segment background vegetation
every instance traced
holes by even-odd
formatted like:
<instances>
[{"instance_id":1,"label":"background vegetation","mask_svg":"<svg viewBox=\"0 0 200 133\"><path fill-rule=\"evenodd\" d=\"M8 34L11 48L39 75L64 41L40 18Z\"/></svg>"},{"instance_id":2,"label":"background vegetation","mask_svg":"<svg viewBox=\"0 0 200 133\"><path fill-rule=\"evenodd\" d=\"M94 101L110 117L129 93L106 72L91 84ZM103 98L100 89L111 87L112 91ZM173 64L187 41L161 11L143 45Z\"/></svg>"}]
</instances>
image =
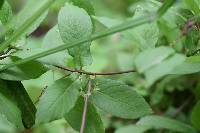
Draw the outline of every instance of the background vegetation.
<instances>
[{"instance_id":1,"label":"background vegetation","mask_svg":"<svg viewBox=\"0 0 200 133\"><path fill-rule=\"evenodd\" d=\"M172 133L181 132L190 133L190 131L198 132L200 129L200 77L199 73L200 69L200 57L199 53L200 43L200 0L177 0L164 16L157 20L122 32L116 33L112 35L98 40L92 41L91 46L92 64L83 67L83 70L90 72L99 72L103 73L114 72L123 72L129 70L136 70L136 72L132 72L116 75L105 76L105 78L124 82L133 90L144 97L147 102L153 110L153 115L134 119L128 119L120 117L98 110L104 126L106 133L156 133ZM63 76L70 73L70 71L60 70L66 67L80 69L77 61L73 59L73 54L64 51L64 54L60 51L56 57L50 56L39 59L39 62L48 65L48 69L40 66L41 64L33 63L27 64L28 68L20 66L16 71L12 69L17 74L1 71L0 78L2 79L1 87L4 88L4 79L8 88L14 86L21 87L14 81L20 81L35 105L40 106L40 98L45 94L45 90ZM91 4L94 9L88 8L84 8L92 17L92 21L95 26L92 33L98 33L129 20L139 17L144 18L152 15L151 13L156 11L163 4L163 0L90 0ZM1 65L9 64L34 54L34 49L42 48L46 50L51 47L57 42L56 34L50 34L49 32L58 23L58 13L68 0L57 0L51 6L48 13L42 15L38 21L39 25L37 24L26 31L24 35L12 42L7 56L17 57L10 60L6 60L3 55L5 55L5 50L1 57ZM28 0L8 0L10 8L3 6L7 11L1 7L0 14L2 34L4 30L2 27L11 26L4 24L3 20L7 21L14 20L15 28L5 33L8 34L1 39L1 46L6 39L12 37L12 33L18 29L25 20L36 12L34 7L39 7L41 2L37 0L31 4L26 8ZM49 123L35 126L31 129L28 129L24 132L43 133L77 133L63 118ZM6 118L4 113L9 111L3 109L7 101L3 101L4 90L1 89L0 102L0 130L7 132L5 133L13 132L14 128L10 124L6 124L10 118ZM11 119L17 122L19 127L21 126L19 118L13 118L18 115L14 115ZM15 91L16 95L20 96L22 92ZM55 65L64 67L61 69L54 67ZM13 19L13 16L21 13L18 17ZM50 121L41 117L42 121ZM27 115L26 109L23 115ZM34 5L37 1L39 5ZM44 117L47 112L43 112ZM79 53L75 52L74 56ZM75 1L73 4L77 6ZM89 121L94 121L90 118Z\"/></svg>"}]
</instances>

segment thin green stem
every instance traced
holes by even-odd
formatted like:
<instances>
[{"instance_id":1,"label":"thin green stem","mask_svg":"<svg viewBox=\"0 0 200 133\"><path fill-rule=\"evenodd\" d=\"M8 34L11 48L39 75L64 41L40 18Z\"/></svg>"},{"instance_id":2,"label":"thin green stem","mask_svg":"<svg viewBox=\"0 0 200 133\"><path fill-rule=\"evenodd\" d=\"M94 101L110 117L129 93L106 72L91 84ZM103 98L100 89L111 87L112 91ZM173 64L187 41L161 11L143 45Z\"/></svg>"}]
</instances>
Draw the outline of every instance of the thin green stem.
<instances>
[{"instance_id":1,"label":"thin green stem","mask_svg":"<svg viewBox=\"0 0 200 133\"><path fill-rule=\"evenodd\" d=\"M20 26L13 34L11 37L10 37L0 45L0 52L1 52L9 46L12 42L17 40L25 31L26 30L31 26L29 25L32 25L35 21L36 20L52 5L55 1L56 0L48 0L41 8L26 21L25 22L25 23Z\"/></svg>"},{"instance_id":2,"label":"thin green stem","mask_svg":"<svg viewBox=\"0 0 200 133\"><path fill-rule=\"evenodd\" d=\"M123 31L131 28L136 27L143 24L151 22L153 20L151 15L151 17L147 17L139 18L138 19L129 21L117 26L101 32L97 34L96 34L89 38L85 38L77 41L71 44L67 44L56 47L43 52L37 54L23 59L18 61L17 62L6 65L1 68L0 67L0 71L16 66L27 62L33 60L56 53L57 52L62 51L69 48L92 41L102 38L106 36L111 35L115 33Z\"/></svg>"},{"instance_id":3,"label":"thin green stem","mask_svg":"<svg viewBox=\"0 0 200 133\"><path fill-rule=\"evenodd\" d=\"M129 21L114 27L104 31L96 34L89 38L87 38L81 39L71 44L67 44L56 47L40 53L34 55L20 60L16 62L6 65L0 68L0 71L2 71L15 66L25 63L29 61L33 60L46 56L56 53L60 51L62 51L66 49L71 48L75 46L83 44L87 42L93 41L99 39L113 34L119 32L123 31L139 26L143 24L149 23L153 21L154 21L160 17L171 7L174 2L171 0L169 1L164 3L158 10L157 14L153 13L149 16L144 17ZM53 3L53 0L49 0L52 1ZM18 34L20 34L19 32Z\"/></svg>"},{"instance_id":4,"label":"thin green stem","mask_svg":"<svg viewBox=\"0 0 200 133\"><path fill-rule=\"evenodd\" d=\"M160 17L176 2L176 0L165 0L163 6L162 4L161 8L159 8L157 12L157 16Z\"/></svg>"}]
</instances>

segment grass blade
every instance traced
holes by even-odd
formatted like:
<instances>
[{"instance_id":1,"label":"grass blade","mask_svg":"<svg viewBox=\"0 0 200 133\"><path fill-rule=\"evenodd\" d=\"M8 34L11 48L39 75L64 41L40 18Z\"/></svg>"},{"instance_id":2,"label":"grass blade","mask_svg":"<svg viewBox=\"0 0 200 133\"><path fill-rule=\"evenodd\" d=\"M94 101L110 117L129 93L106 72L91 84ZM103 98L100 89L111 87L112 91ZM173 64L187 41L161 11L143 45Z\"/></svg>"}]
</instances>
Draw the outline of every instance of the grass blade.
<instances>
[{"instance_id":1,"label":"grass blade","mask_svg":"<svg viewBox=\"0 0 200 133\"><path fill-rule=\"evenodd\" d=\"M24 32L27 28L28 29L31 24L39 17L56 1L54 0L48 0L47 3L46 3L34 14L17 30L13 33L13 35L3 42L0 46L0 52L1 52L9 46L12 42L17 40ZM4 36L6 29L3 34L0 35L3 36Z\"/></svg>"}]
</instances>

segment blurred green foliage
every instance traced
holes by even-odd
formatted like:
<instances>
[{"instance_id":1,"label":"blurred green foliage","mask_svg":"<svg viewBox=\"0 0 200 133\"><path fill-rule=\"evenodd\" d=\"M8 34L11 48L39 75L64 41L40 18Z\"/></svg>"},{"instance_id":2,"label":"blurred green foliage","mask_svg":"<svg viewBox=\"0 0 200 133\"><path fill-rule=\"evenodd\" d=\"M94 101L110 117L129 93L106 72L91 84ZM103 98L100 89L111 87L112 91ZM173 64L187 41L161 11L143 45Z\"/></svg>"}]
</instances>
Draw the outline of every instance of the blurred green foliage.
<instances>
[{"instance_id":1,"label":"blurred green foliage","mask_svg":"<svg viewBox=\"0 0 200 133\"><path fill-rule=\"evenodd\" d=\"M98 72L121 71L135 68L139 73L132 73L115 76L111 76L110 78L122 81L129 85L131 89L144 96L152 108L155 114L171 117L189 124L193 124L196 129L200 129L199 103L200 93L199 57L189 61L193 63L187 67L186 56L200 55L195 51L200 49L200 4L199 0L177 0L173 7L159 20L150 24L146 24L130 30L115 34L109 37L92 42L91 48L91 52L93 59L93 63L89 66L85 66L83 70L94 72ZM94 12L92 18L95 24L95 33L105 29L110 28L127 20L141 16L157 10L161 3L155 0L150 1L146 0L90 0L91 4L94 8ZM50 29L56 25L57 21L57 15L60 9L68 0L57 0L55 4L50 8L48 15L37 30L30 35L24 49L32 49L43 48L45 44L50 44L54 41L44 42L42 41L45 35ZM52 68L37 79L23 80L22 83L27 91L33 102L37 105L38 99L47 86L53 85L54 81L63 77L66 72L60 72L57 68ZM99 111L102 118L107 133L112 133L118 129L117 133L122 133L124 128L128 125L134 125L137 120L128 120L109 115L102 111ZM36 125L33 129L32 133L76 133L65 120L61 119L44 125ZM13 10L13 14L17 14L27 0L8 0ZM66 54L64 63L69 67L74 67L74 61L70 55ZM188 70L188 68L193 70L198 69L197 73L190 71L186 74L175 75L182 70ZM154 129L158 129L162 132L169 133L176 133L166 130L161 130L159 126L147 132L149 133L156 133ZM54 60L57 64L58 58L50 57L45 60ZM148 67L150 59L158 61ZM137 127L129 127L132 133L133 129L144 130ZM28 55L21 54L20 52L14 55L26 56L31 54L24 52ZM172 48L165 50L165 45ZM158 53L155 54L155 49L158 50ZM155 63L158 67L154 69ZM162 49L156 49L158 46ZM136 61L142 61L142 64ZM17 41L16 44L21 45ZM5 127L8 125L5 122ZM169 126L169 129L174 127ZM175 61L169 60L174 59ZM180 64L184 62L185 64Z\"/></svg>"}]
</instances>

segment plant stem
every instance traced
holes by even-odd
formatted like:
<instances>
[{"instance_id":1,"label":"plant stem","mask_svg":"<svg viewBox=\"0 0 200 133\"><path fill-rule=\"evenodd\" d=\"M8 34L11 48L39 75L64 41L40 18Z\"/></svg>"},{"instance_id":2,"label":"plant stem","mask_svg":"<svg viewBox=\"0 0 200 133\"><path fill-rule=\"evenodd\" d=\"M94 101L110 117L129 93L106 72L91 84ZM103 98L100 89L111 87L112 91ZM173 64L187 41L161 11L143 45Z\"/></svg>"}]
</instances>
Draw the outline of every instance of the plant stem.
<instances>
[{"instance_id":1,"label":"plant stem","mask_svg":"<svg viewBox=\"0 0 200 133\"><path fill-rule=\"evenodd\" d=\"M19 38L30 26L31 25L46 11L56 0L48 0L41 8L26 21L15 31L11 37L10 37L0 45L0 52L1 52L9 46L12 42L17 40L17 38ZM3 35L4 34L0 35L3 36Z\"/></svg>"},{"instance_id":2,"label":"plant stem","mask_svg":"<svg viewBox=\"0 0 200 133\"><path fill-rule=\"evenodd\" d=\"M81 39L71 44L67 44L56 47L40 53L23 59L18 61L4 66L0 68L0 71L22 64L27 62L33 60L49 55L62 51L66 49L71 48L78 45L88 42L96 40L113 34L119 32L124 31L130 29L134 27L140 26L140 25L152 22L155 20L156 20L162 16L172 5L175 2L172 2L172 0L164 2L164 3L158 10L155 14L155 12L153 13L149 16L144 16L140 18L126 22L117 26L111 28L102 32L96 34L89 38L87 38ZM13 38L8 40L10 40L8 44L7 40L4 44L3 43L0 47L0 51L2 51L6 45L7 46L11 42L22 34L23 33L18 32L13 35L15 37L10 37ZM27 25L27 27L25 26L24 30L20 30L20 29L17 31L24 31L32 22L34 20L38 17L37 16L35 17L31 17L30 21ZM49 0L49 3L53 2L56 0ZM41 11L43 11L42 8ZM40 14L39 10L37 13L39 12Z\"/></svg>"},{"instance_id":3,"label":"plant stem","mask_svg":"<svg viewBox=\"0 0 200 133\"><path fill-rule=\"evenodd\" d=\"M54 66L60 69L68 71L74 73L84 74L88 75L92 75L96 76L101 75L106 75L104 76L108 75L106 76L112 75L116 75L128 73L136 72L136 70L131 70L116 72L106 72L102 73L94 72L89 72L81 70L76 70L64 67L58 66Z\"/></svg>"},{"instance_id":4,"label":"plant stem","mask_svg":"<svg viewBox=\"0 0 200 133\"><path fill-rule=\"evenodd\" d=\"M87 42L93 41L99 39L113 34L119 32L130 29L131 28L139 26L143 24L145 24L153 21L155 18L147 16L148 17L144 17L129 21L114 27L101 32L92 36L93 37L81 39L71 44L67 44L59 46L56 47L45 51L34 55L20 60L16 62L9 64L6 65L1 68L0 67L0 71L13 67L18 65L23 64L29 61L33 60L46 56L62 51L66 49L71 48L75 46L83 44Z\"/></svg>"},{"instance_id":5,"label":"plant stem","mask_svg":"<svg viewBox=\"0 0 200 133\"><path fill-rule=\"evenodd\" d=\"M87 110L88 106L88 100L91 94L92 87L92 83L90 79L88 83L88 88L87 93L84 97L84 107L82 116L82 120L81 124L80 133L84 133L84 131L86 123Z\"/></svg>"}]
</instances>

